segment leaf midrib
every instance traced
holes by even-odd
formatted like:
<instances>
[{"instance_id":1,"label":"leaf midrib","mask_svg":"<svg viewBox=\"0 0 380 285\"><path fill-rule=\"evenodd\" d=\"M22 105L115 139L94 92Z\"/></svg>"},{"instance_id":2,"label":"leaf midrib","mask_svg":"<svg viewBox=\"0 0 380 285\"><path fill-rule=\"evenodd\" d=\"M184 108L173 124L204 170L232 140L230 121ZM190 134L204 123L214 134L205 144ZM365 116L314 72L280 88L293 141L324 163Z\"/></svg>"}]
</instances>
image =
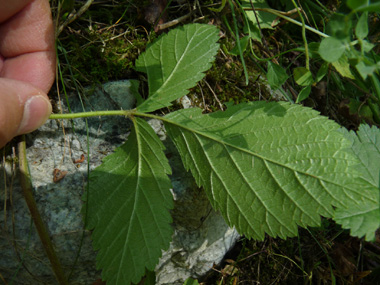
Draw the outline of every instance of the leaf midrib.
<instances>
[{"instance_id":1,"label":"leaf midrib","mask_svg":"<svg viewBox=\"0 0 380 285\"><path fill-rule=\"evenodd\" d=\"M189 47L190 43L192 43L194 37L192 37L189 42L188 42L184 51L179 59L179 60L176 61L176 65L175 66L169 75L160 87L155 92L155 93L149 95L149 97L153 97L161 90L165 88L165 87L171 79L176 72L181 62L182 64L182 60L187 51ZM164 49L160 48L160 54L159 61L162 62L163 62L162 55L163 50ZM144 57L144 66L148 66L146 61L146 57ZM176 42L178 35L178 31L175 36L175 40ZM162 73L163 69L161 66L161 71ZM173 51L176 53L176 50ZM162 77L163 79L163 74Z\"/></svg>"},{"instance_id":2,"label":"leaf midrib","mask_svg":"<svg viewBox=\"0 0 380 285\"><path fill-rule=\"evenodd\" d=\"M123 271L122 268L123 261L127 246L129 244L128 240L129 241L131 233L132 222L135 218L136 212L137 202L139 199L139 193L138 189L139 181L141 178L141 156L140 156L142 148L141 147L141 143L140 139L138 135L138 123L134 117L132 120L135 128L135 132L137 145L138 153L138 165L137 178L136 185L137 189L134 190L135 195L132 212L132 214L130 218L130 222L128 226L127 234L123 248L120 262L116 281L116 284L119 284L119 278L123 278L121 276ZM134 262L134 259L132 258L132 262ZM136 269L136 266L132 267Z\"/></svg>"},{"instance_id":3,"label":"leaf midrib","mask_svg":"<svg viewBox=\"0 0 380 285\"><path fill-rule=\"evenodd\" d=\"M354 192L359 195L363 196L363 193L356 190L352 188L338 184L336 182L320 177L321 176L312 175L306 172L300 170L296 170L289 166L290 165L283 164L279 162L256 153L240 147L223 141L221 141L216 138L215 137L194 129L190 128L171 120L164 117L160 117L160 120L167 123L186 130L190 132L195 133L213 141L217 143L222 144L230 147L240 151L246 153L263 160L264 161L268 161L281 167L284 167L294 172L300 173L305 175L333 185L347 189ZM351 199L357 205L357 201L347 196L347 199ZM372 197L365 197L371 200L373 200Z\"/></svg>"},{"instance_id":4,"label":"leaf midrib","mask_svg":"<svg viewBox=\"0 0 380 285\"><path fill-rule=\"evenodd\" d=\"M187 44L186 47L182 53L181 57L177 60L175 67L173 69L170 74L163 83L153 94L149 94L149 98L156 98L158 93L159 95L161 90L165 90L165 88L169 83L174 75L178 73L177 71L182 62L182 61L185 55L186 57L187 51L188 51L191 44L194 40L195 35L198 36L202 35L208 31L203 31L200 35L196 35L196 32L200 29L196 28L198 29L195 31L190 39ZM163 50L161 47L160 52L160 62L163 62L162 56L162 52ZM150 102L150 100L147 100L138 107L138 109L141 109L145 104L145 102ZM143 58L145 67L148 66L146 61L146 57L144 56ZM202 38L202 42L208 39L208 37L207 37L203 39ZM163 70L161 66L160 72L161 70L161 75ZM178 34L177 32L175 38L177 39ZM208 33L209 36L212 36L212 33ZM165 96L161 97L164 101L165 97ZM164 103L163 107L167 106ZM203 58L206 54L202 56ZM160 76L163 78L163 75ZM158 103L157 100L156 103Z\"/></svg>"}]
</instances>

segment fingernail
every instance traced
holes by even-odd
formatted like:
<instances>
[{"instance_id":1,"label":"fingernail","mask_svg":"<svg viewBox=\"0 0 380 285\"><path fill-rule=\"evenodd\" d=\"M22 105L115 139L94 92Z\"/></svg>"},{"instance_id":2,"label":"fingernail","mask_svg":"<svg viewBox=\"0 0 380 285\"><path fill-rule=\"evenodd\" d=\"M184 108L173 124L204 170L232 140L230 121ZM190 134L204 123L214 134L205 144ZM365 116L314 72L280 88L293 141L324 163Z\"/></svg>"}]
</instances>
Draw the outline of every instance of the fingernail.
<instances>
[{"instance_id":1,"label":"fingernail","mask_svg":"<svg viewBox=\"0 0 380 285\"><path fill-rule=\"evenodd\" d=\"M24 111L23 116L18 132L20 134L28 133L33 131L39 127L47 120L51 113L52 109L51 105L48 99L41 95L35 95L30 98L25 102L24 107Z\"/></svg>"}]
</instances>

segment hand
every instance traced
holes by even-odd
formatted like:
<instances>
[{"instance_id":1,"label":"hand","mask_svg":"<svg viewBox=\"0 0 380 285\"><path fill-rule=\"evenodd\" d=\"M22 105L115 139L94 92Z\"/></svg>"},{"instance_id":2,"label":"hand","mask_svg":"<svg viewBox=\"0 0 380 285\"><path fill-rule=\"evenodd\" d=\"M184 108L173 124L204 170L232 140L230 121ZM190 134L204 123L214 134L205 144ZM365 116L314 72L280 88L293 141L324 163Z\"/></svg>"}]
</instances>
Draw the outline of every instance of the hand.
<instances>
[{"instance_id":1,"label":"hand","mask_svg":"<svg viewBox=\"0 0 380 285\"><path fill-rule=\"evenodd\" d=\"M43 124L51 113L51 105L46 94L54 81L55 69L54 30L52 21L49 0L0 0L0 125L0 149L15 136L33 131Z\"/></svg>"}]
</instances>

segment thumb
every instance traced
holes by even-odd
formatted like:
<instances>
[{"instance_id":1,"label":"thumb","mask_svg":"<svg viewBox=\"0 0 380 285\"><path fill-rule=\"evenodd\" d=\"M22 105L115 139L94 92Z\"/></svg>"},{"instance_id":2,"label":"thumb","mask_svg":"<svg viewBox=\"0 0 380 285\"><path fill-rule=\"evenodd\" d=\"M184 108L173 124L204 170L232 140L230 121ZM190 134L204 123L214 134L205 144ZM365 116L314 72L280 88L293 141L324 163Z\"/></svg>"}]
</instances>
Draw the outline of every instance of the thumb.
<instances>
[{"instance_id":1,"label":"thumb","mask_svg":"<svg viewBox=\"0 0 380 285\"><path fill-rule=\"evenodd\" d=\"M51 105L46 94L41 90L28 83L16 80L0 78L0 149L15 136L22 134L31 132L43 124L48 118L52 109Z\"/></svg>"}]
</instances>

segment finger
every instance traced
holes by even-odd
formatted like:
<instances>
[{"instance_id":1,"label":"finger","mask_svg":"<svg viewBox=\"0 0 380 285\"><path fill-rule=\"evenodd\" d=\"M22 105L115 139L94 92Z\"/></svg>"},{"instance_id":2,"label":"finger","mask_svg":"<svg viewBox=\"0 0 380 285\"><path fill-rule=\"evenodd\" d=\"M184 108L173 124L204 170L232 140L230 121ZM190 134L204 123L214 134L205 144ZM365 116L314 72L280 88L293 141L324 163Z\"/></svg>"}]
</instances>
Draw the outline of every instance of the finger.
<instances>
[{"instance_id":1,"label":"finger","mask_svg":"<svg viewBox=\"0 0 380 285\"><path fill-rule=\"evenodd\" d=\"M39 88L47 93L49 90L54 80L55 64L53 64L55 60L55 53L37 52L31 53L22 55L4 60L2 64L0 63L0 68L3 67L0 70L0 77L5 78L13 79L21 81L27 82Z\"/></svg>"},{"instance_id":2,"label":"finger","mask_svg":"<svg viewBox=\"0 0 380 285\"><path fill-rule=\"evenodd\" d=\"M4 79L0 78L0 85L0 148L2 147L15 136L21 134L30 132L36 129L44 123L48 118L51 112L51 106L47 96L43 91L27 83L9 79Z\"/></svg>"},{"instance_id":3,"label":"finger","mask_svg":"<svg viewBox=\"0 0 380 285\"><path fill-rule=\"evenodd\" d=\"M1 24L0 31L0 52L5 58L14 57L23 54L38 51L45 51L53 49L54 39L53 27L50 8L48 0L33 0L20 11L6 21Z\"/></svg>"},{"instance_id":4,"label":"finger","mask_svg":"<svg viewBox=\"0 0 380 285\"><path fill-rule=\"evenodd\" d=\"M3 77L29 82L47 93L54 79L55 65L54 32L49 3L48 0L34 0L27 4L24 8L0 25L0 54L3 58L0 71L0 76ZM4 12L0 12L0 15Z\"/></svg>"},{"instance_id":5,"label":"finger","mask_svg":"<svg viewBox=\"0 0 380 285\"><path fill-rule=\"evenodd\" d=\"M0 8L1 6L0 15L0 23L5 21L14 15L18 12L30 2L33 0L12 0L12 2L10 5L9 0L0 0Z\"/></svg>"}]
</instances>

